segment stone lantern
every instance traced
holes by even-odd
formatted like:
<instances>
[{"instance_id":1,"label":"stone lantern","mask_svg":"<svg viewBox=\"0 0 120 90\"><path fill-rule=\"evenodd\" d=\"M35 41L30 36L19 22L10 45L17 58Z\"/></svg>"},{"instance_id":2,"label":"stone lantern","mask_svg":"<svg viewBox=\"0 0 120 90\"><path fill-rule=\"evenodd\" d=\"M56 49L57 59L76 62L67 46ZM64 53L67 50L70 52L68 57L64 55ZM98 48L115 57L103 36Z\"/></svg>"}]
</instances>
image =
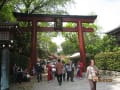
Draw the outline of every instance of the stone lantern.
<instances>
[{"instance_id":1,"label":"stone lantern","mask_svg":"<svg viewBox=\"0 0 120 90\"><path fill-rule=\"evenodd\" d=\"M1 83L0 81L1 88L0 86L1 89L0 90L9 90L9 48L12 48L14 46L14 42L13 38L14 34L13 34L18 28L17 23L4 22L0 22L0 47L1 55L0 59L1 57L0 61L1 59L0 71L0 75L1 79L0 77L1 81L0 79Z\"/></svg>"}]
</instances>

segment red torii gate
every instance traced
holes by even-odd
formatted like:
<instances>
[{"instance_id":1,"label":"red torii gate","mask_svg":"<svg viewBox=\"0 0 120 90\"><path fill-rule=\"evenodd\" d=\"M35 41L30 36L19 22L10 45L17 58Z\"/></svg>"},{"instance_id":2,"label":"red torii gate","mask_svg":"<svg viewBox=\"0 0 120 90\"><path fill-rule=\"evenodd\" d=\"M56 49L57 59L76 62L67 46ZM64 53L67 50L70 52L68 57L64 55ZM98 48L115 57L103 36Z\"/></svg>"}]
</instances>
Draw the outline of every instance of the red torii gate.
<instances>
[{"instance_id":1,"label":"red torii gate","mask_svg":"<svg viewBox=\"0 0 120 90\"><path fill-rule=\"evenodd\" d=\"M30 64L30 69L32 69L34 64L36 63L37 56L36 55L36 50L37 36L37 32L55 32L54 27L41 27L37 26L37 23L40 22L53 22L57 19L55 18L61 18L59 19L63 21L61 22L73 22L77 24L77 27L71 28L64 28L63 26L61 32L78 32L79 45L80 49L80 59L82 62L84 66L84 71L86 67L86 59L84 40L83 33L86 32L93 32L93 28L84 28L82 25L82 23L93 23L95 20L97 16L96 15L92 16L85 16L69 15L58 15L42 14L32 14L20 13L14 12L14 15L17 19L17 21L30 22L31 22L31 26L25 27L20 27L20 31L21 29L24 33L24 31L28 31L32 33L32 38L31 49Z\"/></svg>"}]
</instances>

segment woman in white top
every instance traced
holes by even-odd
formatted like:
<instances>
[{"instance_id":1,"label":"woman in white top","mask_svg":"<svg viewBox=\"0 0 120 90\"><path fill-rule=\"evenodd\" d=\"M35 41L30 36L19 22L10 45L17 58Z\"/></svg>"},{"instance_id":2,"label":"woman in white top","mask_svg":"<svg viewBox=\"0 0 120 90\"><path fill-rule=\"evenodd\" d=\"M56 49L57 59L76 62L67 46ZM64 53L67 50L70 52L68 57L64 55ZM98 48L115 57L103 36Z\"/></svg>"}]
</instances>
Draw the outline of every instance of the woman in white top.
<instances>
[{"instance_id":1,"label":"woman in white top","mask_svg":"<svg viewBox=\"0 0 120 90\"><path fill-rule=\"evenodd\" d=\"M86 72L88 80L89 80L90 87L91 89L89 90L96 90L96 81L93 80L93 77L96 76L97 72L98 74L98 69L94 64L94 60L92 58L90 61L90 64L87 68L87 72Z\"/></svg>"}]
</instances>

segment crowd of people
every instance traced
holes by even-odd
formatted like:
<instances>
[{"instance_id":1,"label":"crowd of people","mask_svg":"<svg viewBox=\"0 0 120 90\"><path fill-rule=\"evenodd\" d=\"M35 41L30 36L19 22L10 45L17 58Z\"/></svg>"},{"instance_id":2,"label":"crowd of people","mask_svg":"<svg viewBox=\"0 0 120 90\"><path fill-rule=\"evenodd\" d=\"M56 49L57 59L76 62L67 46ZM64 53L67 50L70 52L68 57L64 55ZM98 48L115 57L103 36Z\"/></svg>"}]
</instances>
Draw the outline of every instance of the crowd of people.
<instances>
[{"instance_id":1,"label":"crowd of people","mask_svg":"<svg viewBox=\"0 0 120 90\"><path fill-rule=\"evenodd\" d=\"M69 62L65 63L65 62L59 59L55 62L50 61L52 62L47 62L47 64L44 63L44 65L42 62L38 61L35 66L35 71L37 78L38 82L42 81L42 75L43 73L47 73L47 79L49 83L51 80L55 80L56 77L57 80L59 85L62 85L62 81L69 81L74 82L74 76L81 79L82 77L83 68L83 64L80 62L76 63L78 64L76 66L70 59ZM76 75L75 75L75 71L77 71Z\"/></svg>"},{"instance_id":2,"label":"crowd of people","mask_svg":"<svg viewBox=\"0 0 120 90\"><path fill-rule=\"evenodd\" d=\"M83 75L82 76L83 68L84 67L82 62L79 61L76 65L70 60L68 63L63 62L62 60L58 59L58 61L56 62L49 62L45 65L39 63L39 64L37 62L36 66L36 70L38 82L41 80L42 80L42 72L43 74L46 67L47 71L47 78L48 82L52 80L55 80L56 77L57 80L59 85L61 86L63 81L69 81L74 82L74 76L75 76L80 79L82 79ZM95 66L94 62L95 61L91 59L90 62L90 64L87 68L86 72L86 76L88 79L90 86L90 90L96 90L96 80L92 78L96 76L97 76L98 70L99 69ZM75 73L76 70L76 75ZM38 67L39 66L39 69Z\"/></svg>"},{"instance_id":3,"label":"crowd of people","mask_svg":"<svg viewBox=\"0 0 120 90\"><path fill-rule=\"evenodd\" d=\"M69 81L74 82L74 76L75 76L80 79L82 79L83 75L82 76L83 68L84 67L82 62L79 61L76 65L70 60L68 60L70 61L66 63L59 59L55 62L54 62L50 61L52 62L43 63L40 61L37 62L34 67L33 71L34 75L36 75L38 82L42 81L43 79L41 78L43 78L42 74L45 73L47 73L47 80L49 83L52 79L53 80L57 79L59 85L61 86L63 81ZM86 72L86 76L88 79L90 85L90 89L92 90L96 90L96 81L93 77L97 76L98 72L99 71L97 67L95 66L94 61L92 58L90 61L90 65L87 67ZM29 74L27 69L23 69L22 67L18 66L15 64L13 67L13 73L14 81L20 83L23 81L30 81L30 74ZM76 74L75 72L76 70Z\"/></svg>"}]
</instances>

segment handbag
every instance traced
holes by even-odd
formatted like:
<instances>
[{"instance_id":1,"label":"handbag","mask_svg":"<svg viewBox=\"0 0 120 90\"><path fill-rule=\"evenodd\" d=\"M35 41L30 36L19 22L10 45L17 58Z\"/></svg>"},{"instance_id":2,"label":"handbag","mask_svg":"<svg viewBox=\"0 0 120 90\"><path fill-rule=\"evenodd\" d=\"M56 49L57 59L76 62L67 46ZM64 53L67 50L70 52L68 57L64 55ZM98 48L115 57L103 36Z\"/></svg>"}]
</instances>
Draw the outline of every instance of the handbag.
<instances>
[{"instance_id":1,"label":"handbag","mask_svg":"<svg viewBox=\"0 0 120 90\"><path fill-rule=\"evenodd\" d=\"M96 68L97 67L93 67L95 71L95 74L96 75L92 76L92 80L95 82L97 82L99 79L100 78L99 73Z\"/></svg>"},{"instance_id":2,"label":"handbag","mask_svg":"<svg viewBox=\"0 0 120 90\"><path fill-rule=\"evenodd\" d=\"M98 81L98 76L92 76L92 80L95 82Z\"/></svg>"}]
</instances>

